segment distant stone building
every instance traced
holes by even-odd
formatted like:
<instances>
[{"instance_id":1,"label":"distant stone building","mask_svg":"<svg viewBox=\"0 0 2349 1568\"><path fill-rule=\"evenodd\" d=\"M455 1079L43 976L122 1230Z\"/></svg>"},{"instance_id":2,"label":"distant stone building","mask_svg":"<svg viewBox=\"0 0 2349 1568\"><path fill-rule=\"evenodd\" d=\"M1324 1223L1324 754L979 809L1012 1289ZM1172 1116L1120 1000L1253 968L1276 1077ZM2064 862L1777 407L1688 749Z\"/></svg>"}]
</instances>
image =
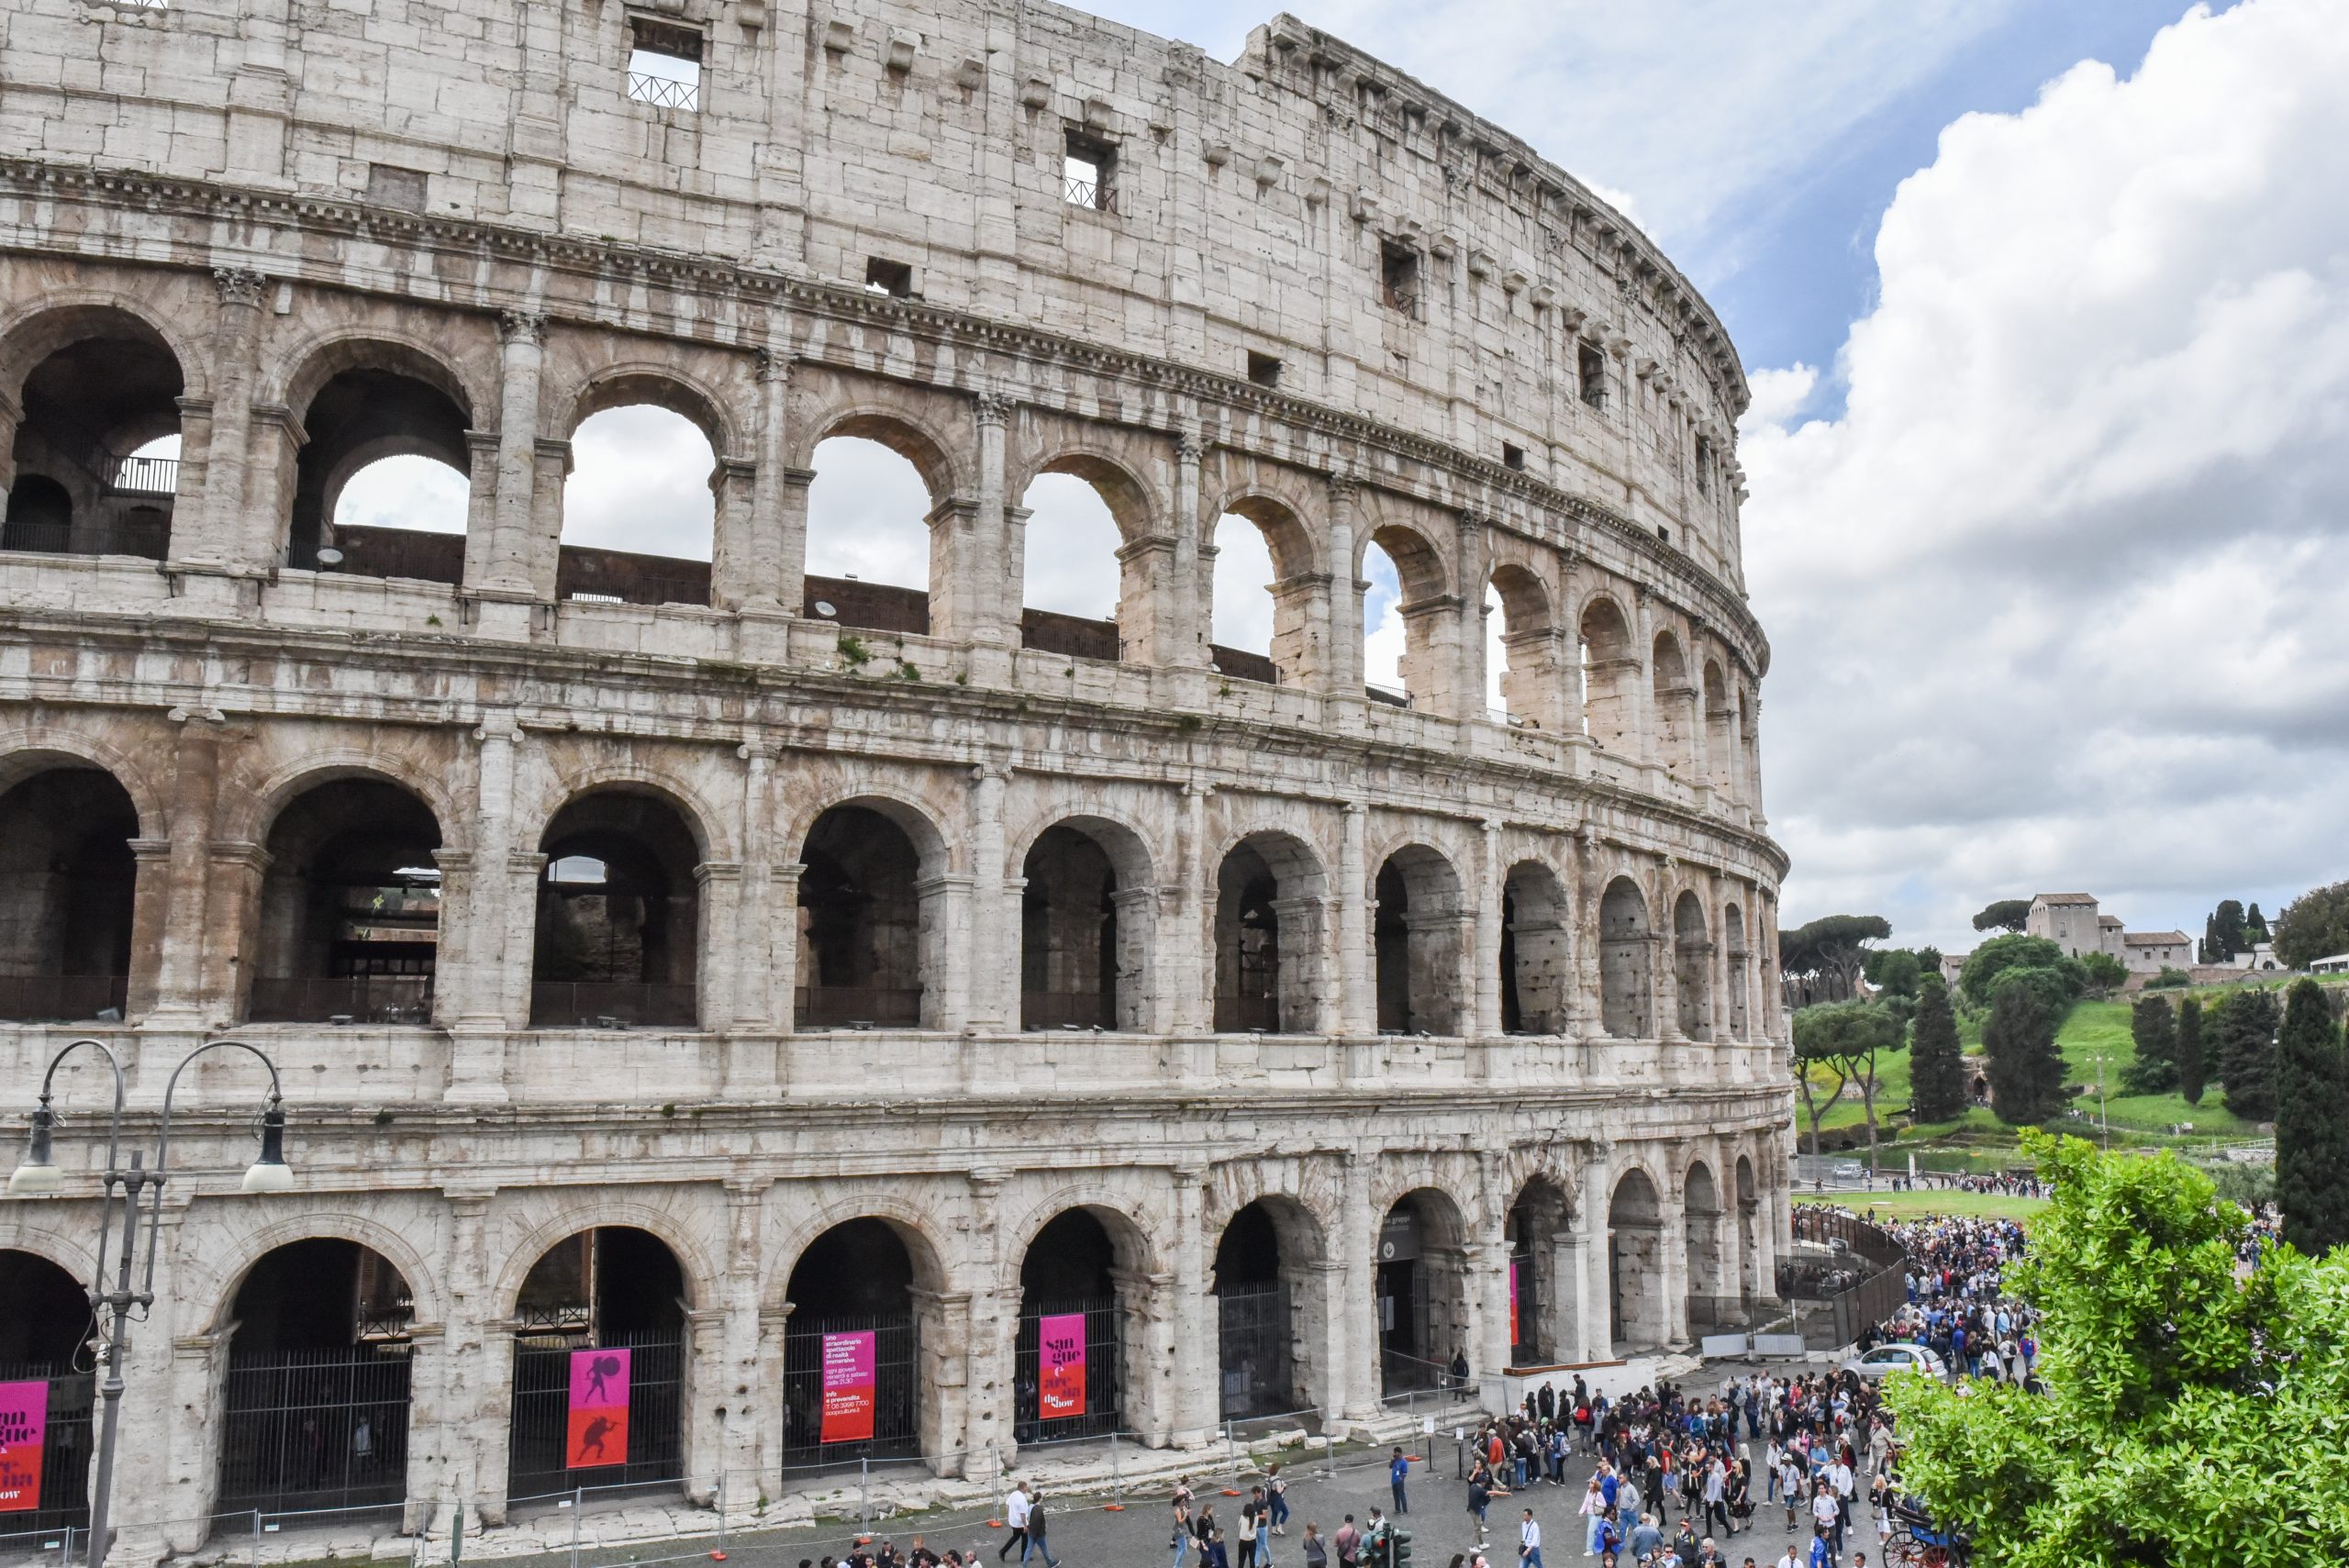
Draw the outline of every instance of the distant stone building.
<instances>
[{"instance_id":1,"label":"distant stone building","mask_svg":"<svg viewBox=\"0 0 2349 1568\"><path fill-rule=\"evenodd\" d=\"M2056 942L2067 957L2077 958L2089 951L2102 952L2122 962L2133 973L2155 974L2165 966L2184 966L2194 961L2193 943L2182 931L2129 932L2120 917L2100 913L2097 896L2080 893L2042 893L2032 897L2024 933Z\"/></svg>"}]
</instances>

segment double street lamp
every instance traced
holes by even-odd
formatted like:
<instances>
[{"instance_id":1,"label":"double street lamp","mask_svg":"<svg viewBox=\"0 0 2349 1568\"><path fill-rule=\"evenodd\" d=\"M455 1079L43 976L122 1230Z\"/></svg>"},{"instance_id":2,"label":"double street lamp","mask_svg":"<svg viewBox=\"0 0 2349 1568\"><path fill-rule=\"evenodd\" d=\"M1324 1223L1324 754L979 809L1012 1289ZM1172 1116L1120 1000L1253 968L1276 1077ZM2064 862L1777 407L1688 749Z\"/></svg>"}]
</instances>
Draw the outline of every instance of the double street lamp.
<instances>
[{"instance_id":1,"label":"double street lamp","mask_svg":"<svg viewBox=\"0 0 2349 1568\"><path fill-rule=\"evenodd\" d=\"M167 1086L156 1136L153 1168L146 1167L144 1149L131 1150L127 1167L120 1161L126 1080L117 1053L102 1040L83 1039L70 1042L53 1056L45 1073L25 1156L8 1180L8 1193L17 1196L56 1195L66 1184L51 1151L56 1118L51 1104L53 1078L61 1062L83 1045L102 1053L113 1073L115 1091L102 1186L95 1267L88 1294L96 1336L104 1341L104 1373L96 1389L103 1403L95 1475L90 1496L86 1568L102 1568L108 1549L109 1510L120 1398L125 1387L122 1369L134 1307L142 1322L154 1302L153 1279L173 1101L179 1076L192 1062L213 1050L234 1049L249 1052L269 1070L272 1085L260 1119L261 1151L241 1179L242 1191L257 1194L289 1191L294 1180L284 1156L284 1115L277 1067L264 1052L244 1041L218 1040L198 1047L175 1067ZM143 1273L134 1290L142 1204L147 1231ZM106 1286L108 1246L117 1248L115 1284Z\"/></svg>"}]
</instances>

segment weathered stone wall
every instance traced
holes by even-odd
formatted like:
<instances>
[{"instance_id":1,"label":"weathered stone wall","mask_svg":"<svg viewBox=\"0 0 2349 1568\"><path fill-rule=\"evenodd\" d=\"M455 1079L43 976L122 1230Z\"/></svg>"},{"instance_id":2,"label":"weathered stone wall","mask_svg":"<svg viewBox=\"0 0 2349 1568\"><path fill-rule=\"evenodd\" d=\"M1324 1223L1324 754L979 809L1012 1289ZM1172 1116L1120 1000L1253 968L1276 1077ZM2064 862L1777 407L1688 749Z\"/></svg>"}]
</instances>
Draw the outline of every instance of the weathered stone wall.
<instances>
[{"instance_id":1,"label":"weathered stone wall","mask_svg":"<svg viewBox=\"0 0 2349 1568\"><path fill-rule=\"evenodd\" d=\"M1673 1340L1765 1298L1785 1220L1788 1092L1756 728L1768 648L1742 599L1732 423L1745 392L1719 325L1664 260L1572 179L1426 89L1284 17L1232 64L1044 5L671 7L706 43L698 108L656 108L625 95L629 11L0 2L0 137L32 156L0 164L0 484L88 461L49 442L42 367L76 345L117 345L163 395L91 439L184 440L155 550L0 550L0 833L26 782L102 769L135 811L121 1020L0 1024L0 1086L21 1106L59 1045L92 1034L121 1052L142 1129L188 1050L229 1033L275 1058L294 1115L295 1193L239 1196L256 1070L217 1052L182 1082L153 1328L135 1339L126 1472L154 1479L119 1517L135 1554L196 1540L218 1481L220 1392L238 1282L274 1245L334 1235L380 1251L415 1294L411 1519L456 1497L501 1514L518 1292L534 1261L584 1227L639 1226L675 1252L689 1297L685 1486L745 1499L783 1484L780 1388L792 1267L831 1226L878 1218L907 1245L922 1334L922 1451L947 1472L1008 1462L1021 1261L1054 1215L1087 1208L1114 1238L1127 1365L1120 1421L1148 1444L1197 1442L1219 1418L1217 1242L1252 1200L1275 1216L1297 1398L1344 1424L1378 1414L1377 1237L1397 1203L1422 1215L1432 1349L1505 1364L1511 1248L1534 1259L1542 1343L1565 1361ZM320 967L318 935L292 940L328 844L282 828L322 784L380 781L432 824L348 863L439 873L433 976L414 1017L257 1020L255 983ZM621 401L662 402L700 424L718 459L707 602L606 604L562 590L562 489L579 421ZM597 972L616 991L662 973L677 1022L559 1027L532 974L547 859L583 851L664 878L663 958ZM914 462L932 502L927 598L818 589L803 570L814 450L833 433L880 439ZM315 569L300 528L361 454L425 450L470 475L468 531L429 578ZM1023 495L1041 473L1086 478L1120 528L1117 659L1022 644ZM1272 681L1211 667L1213 529L1230 513L1264 529L1277 569ZM61 1143L76 1196L0 1202L0 1242L87 1272L91 1146L78 1122ZM886 891L845 943L877 1028L818 1025L815 875L835 899ZM1403 577L1408 706L1363 686L1363 550L1377 541ZM333 450L321 400L351 372L400 378L409 425ZM1116 150L1114 210L1064 201L1060 160L1071 130ZM1114 1016L1101 1028L1021 1027L1033 991L1073 1007L1115 963ZM1270 938L1274 1013L1230 1006L1245 943ZM1486 585L1504 602L1507 718L1486 707ZM912 298L866 292L871 260L911 265ZM1382 256L1408 251L1419 271L1408 300L1382 292ZM0 930L39 902L32 877L0 894ZM1244 935L1238 865L1269 884ZM103 1092L86 1063L63 1074L64 1104ZM1542 1233L1507 1233L1532 1193Z\"/></svg>"}]
</instances>

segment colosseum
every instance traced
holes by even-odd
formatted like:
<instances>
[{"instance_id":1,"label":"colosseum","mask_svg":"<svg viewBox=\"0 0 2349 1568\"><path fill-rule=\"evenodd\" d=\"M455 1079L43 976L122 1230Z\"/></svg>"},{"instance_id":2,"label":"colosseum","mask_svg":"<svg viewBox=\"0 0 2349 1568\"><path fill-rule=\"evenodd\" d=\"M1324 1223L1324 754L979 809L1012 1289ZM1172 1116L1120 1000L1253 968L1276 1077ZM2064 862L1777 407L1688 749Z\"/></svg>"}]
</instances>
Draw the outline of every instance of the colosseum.
<instances>
[{"instance_id":1,"label":"colosseum","mask_svg":"<svg viewBox=\"0 0 2349 1568\"><path fill-rule=\"evenodd\" d=\"M1286 15L1253 31L1235 62L1036 0L596 0L559 6L392 0L4 0L0 30L0 1069L17 1130L59 1051L95 1039L120 1060L129 1150L167 1169L120 1412L119 1560L196 1551L218 1515L379 1509L394 1529L494 1528L577 1485L745 1507L876 1464L982 1480L1042 1455L1193 1447L1254 1418L1375 1437L1461 1360L1488 1401L1520 1370L1616 1362L1760 1317L1787 1235L1790 1094L1756 728L1768 647L1742 594L1734 426L1748 391L1720 322L1642 233L1527 144L1401 72ZM87 1043L57 1069L59 1190L0 1201L0 1378L47 1385L49 1467L1 1552L84 1517L93 1395L85 1349L113 1073ZM596 428L685 430L700 522L620 512L587 464ZM1114 602L1080 615L1029 591L1088 562L1042 518L1074 494L1100 513L1095 568ZM256 1046L283 1084L291 1189L243 1190L269 1077ZM573 1452L579 1374L619 1384L619 1451ZM895 584L854 562L890 527L917 563Z\"/></svg>"}]
</instances>

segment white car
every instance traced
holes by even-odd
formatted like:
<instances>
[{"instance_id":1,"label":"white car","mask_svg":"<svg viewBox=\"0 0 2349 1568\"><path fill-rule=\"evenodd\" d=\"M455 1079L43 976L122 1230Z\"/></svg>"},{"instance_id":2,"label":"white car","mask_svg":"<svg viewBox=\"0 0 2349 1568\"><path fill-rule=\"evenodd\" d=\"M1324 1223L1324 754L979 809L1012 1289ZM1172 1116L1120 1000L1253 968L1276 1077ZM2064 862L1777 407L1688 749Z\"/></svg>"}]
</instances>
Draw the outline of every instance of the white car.
<instances>
[{"instance_id":1,"label":"white car","mask_svg":"<svg viewBox=\"0 0 2349 1568\"><path fill-rule=\"evenodd\" d=\"M1924 1346L1906 1343L1879 1345L1864 1355L1846 1360L1843 1369L1869 1380L1878 1380L1896 1371L1913 1370L1938 1378L1946 1379L1947 1372L1944 1362L1932 1350Z\"/></svg>"}]
</instances>

